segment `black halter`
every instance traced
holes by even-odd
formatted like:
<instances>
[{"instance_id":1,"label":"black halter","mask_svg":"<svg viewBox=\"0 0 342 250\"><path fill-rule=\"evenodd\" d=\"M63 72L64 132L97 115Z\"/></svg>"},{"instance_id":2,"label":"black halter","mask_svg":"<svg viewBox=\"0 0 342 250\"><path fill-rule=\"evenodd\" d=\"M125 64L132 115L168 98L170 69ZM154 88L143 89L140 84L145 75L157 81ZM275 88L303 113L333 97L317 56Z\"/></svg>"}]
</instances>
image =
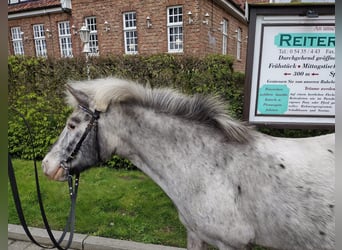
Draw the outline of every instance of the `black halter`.
<instances>
[{"instance_id":1,"label":"black halter","mask_svg":"<svg viewBox=\"0 0 342 250\"><path fill-rule=\"evenodd\" d=\"M99 146L98 142L97 137L98 120L100 117L100 112L96 110L94 112L92 111L88 108L79 104L78 107L82 110L92 116L82 136L76 145L74 149L67 159L66 160L61 162L61 167L68 171L68 174L71 175L76 174L76 176L80 174L79 173L78 170L71 167L71 163L72 161L77 155L85 139L92 129L94 129L96 137L96 149L99 161L101 159L99 150Z\"/></svg>"}]
</instances>

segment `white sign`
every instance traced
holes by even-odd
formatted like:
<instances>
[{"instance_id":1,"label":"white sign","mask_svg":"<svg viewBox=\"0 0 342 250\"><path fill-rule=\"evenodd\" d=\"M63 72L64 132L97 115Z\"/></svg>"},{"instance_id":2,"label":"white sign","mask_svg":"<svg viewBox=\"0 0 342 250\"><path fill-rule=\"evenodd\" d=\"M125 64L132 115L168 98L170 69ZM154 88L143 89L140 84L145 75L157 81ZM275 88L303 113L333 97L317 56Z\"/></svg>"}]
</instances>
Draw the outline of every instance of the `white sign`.
<instances>
[{"instance_id":1,"label":"white sign","mask_svg":"<svg viewBox=\"0 0 342 250\"><path fill-rule=\"evenodd\" d=\"M254 45L253 68L251 79L249 114L248 119L250 123L258 124L267 124L271 123L282 124L296 123L305 124L316 124L333 125L335 120L335 16L325 16L321 19L295 16L279 16L273 17L258 16L257 19Z\"/></svg>"}]
</instances>

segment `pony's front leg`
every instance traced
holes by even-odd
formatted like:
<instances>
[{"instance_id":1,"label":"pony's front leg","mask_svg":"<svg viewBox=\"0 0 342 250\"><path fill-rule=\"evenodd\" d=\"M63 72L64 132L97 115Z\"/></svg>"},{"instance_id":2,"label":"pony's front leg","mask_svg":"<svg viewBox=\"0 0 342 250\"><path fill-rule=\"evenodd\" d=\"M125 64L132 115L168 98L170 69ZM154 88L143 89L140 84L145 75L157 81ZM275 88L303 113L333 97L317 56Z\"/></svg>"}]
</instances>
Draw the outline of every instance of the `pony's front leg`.
<instances>
[{"instance_id":1,"label":"pony's front leg","mask_svg":"<svg viewBox=\"0 0 342 250\"><path fill-rule=\"evenodd\" d=\"M205 242L198 238L196 234L189 230L187 230L187 250L206 250L208 249L208 245Z\"/></svg>"}]
</instances>

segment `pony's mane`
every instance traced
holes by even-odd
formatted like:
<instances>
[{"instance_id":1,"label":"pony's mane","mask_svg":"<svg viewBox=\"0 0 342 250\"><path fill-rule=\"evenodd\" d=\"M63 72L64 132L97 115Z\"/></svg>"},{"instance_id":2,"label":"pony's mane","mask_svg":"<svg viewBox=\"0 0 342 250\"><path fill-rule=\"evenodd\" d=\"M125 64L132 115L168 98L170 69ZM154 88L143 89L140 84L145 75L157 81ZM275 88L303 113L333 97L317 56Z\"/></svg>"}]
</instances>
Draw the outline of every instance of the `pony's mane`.
<instances>
[{"instance_id":1,"label":"pony's mane","mask_svg":"<svg viewBox=\"0 0 342 250\"><path fill-rule=\"evenodd\" d=\"M251 136L251 129L239 122L232 119L226 112L223 102L216 97L212 96L205 96L197 94L190 97L171 89L163 88L151 88L140 84L125 80L116 78L107 78L88 81L70 82L71 87L81 91L89 96L92 101L90 106L104 113L111 103L126 103L140 106L155 110L160 113L164 113L179 117L218 129L229 141L244 142L250 140ZM67 99L68 104L75 107L78 104L69 92Z\"/></svg>"}]
</instances>

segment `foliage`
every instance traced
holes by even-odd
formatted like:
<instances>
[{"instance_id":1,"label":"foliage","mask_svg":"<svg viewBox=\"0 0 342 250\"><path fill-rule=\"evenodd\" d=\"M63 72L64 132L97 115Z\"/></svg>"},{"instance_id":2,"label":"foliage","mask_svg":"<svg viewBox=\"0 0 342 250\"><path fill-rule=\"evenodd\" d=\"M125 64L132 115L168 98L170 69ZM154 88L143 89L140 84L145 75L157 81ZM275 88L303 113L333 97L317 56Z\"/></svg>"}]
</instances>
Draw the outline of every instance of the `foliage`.
<instances>
[{"instance_id":1,"label":"foliage","mask_svg":"<svg viewBox=\"0 0 342 250\"><path fill-rule=\"evenodd\" d=\"M9 151L13 157L25 159L32 159L32 149L28 131L22 118L24 117L32 131L34 147L37 159L41 159L45 154L50 146L57 138L65 123L66 118L70 111L64 103L64 86L68 80L83 80L87 78L86 71L86 62L84 58L45 59L32 57L10 56L8 60L9 88L9 127L8 131ZM94 57L90 58L90 72L91 78L114 76L135 80L143 84L148 84L153 87L168 87L175 88L187 94L199 93L220 95L226 101L232 100L229 109L234 117L240 118L242 113L242 103L238 103L242 93L241 73L233 72L233 61L231 57L220 55L212 55L202 58L165 54L147 55ZM105 164L114 168L118 166L128 169L133 167L130 162L117 156ZM236 76L241 76L235 85Z\"/></svg>"},{"instance_id":2,"label":"foliage","mask_svg":"<svg viewBox=\"0 0 342 250\"><path fill-rule=\"evenodd\" d=\"M128 170L135 170L136 168L130 161L119 156L115 155L111 158L112 159L104 163L103 164L103 165L111 168L118 168Z\"/></svg>"},{"instance_id":3,"label":"foliage","mask_svg":"<svg viewBox=\"0 0 342 250\"><path fill-rule=\"evenodd\" d=\"M65 122L60 119L61 116L66 117L68 110L67 106L58 111L46 101L46 97L41 96L33 92L32 92L24 96L19 97L16 101L16 106L11 107L9 114L8 127L8 137L11 156L26 159L33 159L33 153L39 158L43 156L46 152L46 149L54 143L58 136L57 132L63 127ZM34 147L35 152L32 151ZM56 128L60 128L57 131Z\"/></svg>"},{"instance_id":4,"label":"foliage","mask_svg":"<svg viewBox=\"0 0 342 250\"><path fill-rule=\"evenodd\" d=\"M64 120L70 109L63 104L63 91L60 85L56 84L60 81L60 77L53 74L53 67L47 60L39 58L10 57L8 62L9 68L9 108L8 131L9 151L13 157L18 157L24 159L33 159L32 144L34 145L36 157L40 158L46 153L47 149L57 138L59 132L65 124Z\"/></svg>"}]
</instances>

